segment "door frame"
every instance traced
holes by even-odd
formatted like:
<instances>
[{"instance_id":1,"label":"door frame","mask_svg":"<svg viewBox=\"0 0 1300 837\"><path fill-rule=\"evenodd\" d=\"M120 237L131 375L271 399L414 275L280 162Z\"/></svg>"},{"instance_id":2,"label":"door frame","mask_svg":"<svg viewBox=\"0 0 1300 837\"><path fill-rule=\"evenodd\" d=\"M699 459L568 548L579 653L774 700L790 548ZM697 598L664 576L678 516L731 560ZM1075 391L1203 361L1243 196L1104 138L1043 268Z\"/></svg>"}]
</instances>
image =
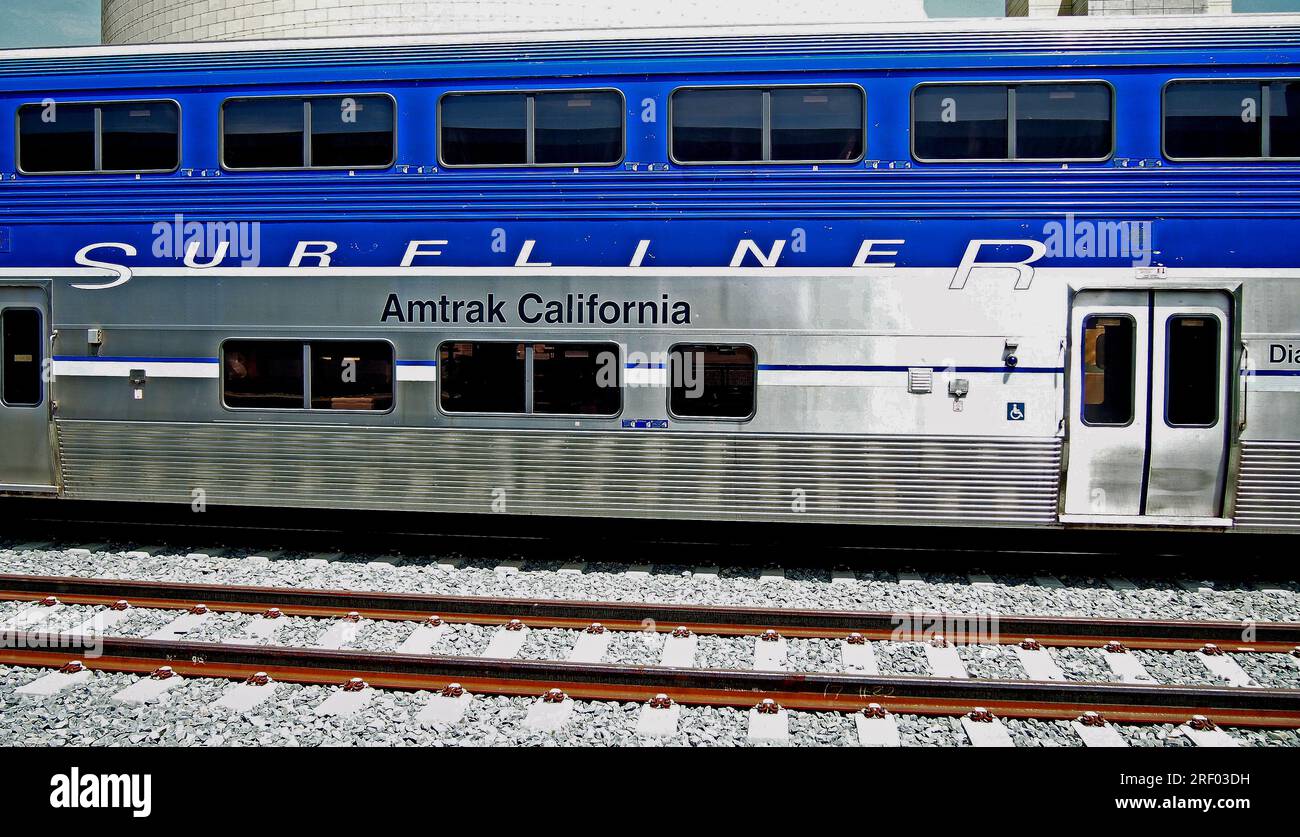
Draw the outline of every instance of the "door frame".
<instances>
[{"instance_id":1,"label":"door frame","mask_svg":"<svg viewBox=\"0 0 1300 837\"><path fill-rule=\"evenodd\" d=\"M35 410L44 413L46 433L45 442L48 453L48 483L10 483L5 481L4 475L0 473L0 493L50 495L59 493L59 470L54 434L53 422L55 409L54 392L54 379L52 374L50 380L42 382L43 401ZM42 324L44 332L43 361L53 362L54 337L57 333L53 326L53 298L51 281L38 279L14 279L0 278L0 292L15 290L36 291L42 298ZM17 407L10 408L0 405L0 409L33 409ZM0 299L0 310L7 306Z\"/></svg>"},{"instance_id":2,"label":"door frame","mask_svg":"<svg viewBox=\"0 0 1300 837\"><path fill-rule=\"evenodd\" d=\"M1242 372L1246 358L1243 340L1243 281L1239 279L1124 279L1072 280L1068 282L1064 315L1064 336L1063 415L1061 427L1063 442L1057 521L1066 526L1122 526L1138 528L1163 527L1224 529L1233 527L1232 511L1235 507L1240 461L1240 440L1245 421L1244 409L1246 380ZM1076 295L1086 291L1132 291L1146 293L1161 291L1216 292L1226 295L1230 307L1228 329L1227 392L1225 420L1225 465L1221 513L1220 517L1193 517L1142 515L1067 514L1065 508L1070 456L1070 427L1081 378L1074 372L1080 348L1074 344L1073 318Z\"/></svg>"}]
</instances>

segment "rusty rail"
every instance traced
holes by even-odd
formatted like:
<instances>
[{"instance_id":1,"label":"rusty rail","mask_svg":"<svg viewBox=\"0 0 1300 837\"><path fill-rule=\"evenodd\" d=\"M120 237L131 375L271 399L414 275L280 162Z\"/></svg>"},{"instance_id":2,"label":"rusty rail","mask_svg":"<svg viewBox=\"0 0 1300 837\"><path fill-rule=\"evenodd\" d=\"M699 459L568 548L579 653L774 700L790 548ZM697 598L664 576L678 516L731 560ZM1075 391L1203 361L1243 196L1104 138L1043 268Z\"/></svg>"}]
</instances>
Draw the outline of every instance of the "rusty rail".
<instances>
[{"instance_id":1,"label":"rusty rail","mask_svg":"<svg viewBox=\"0 0 1300 837\"><path fill-rule=\"evenodd\" d=\"M1074 719L1086 711L1098 711L1111 721L1142 723L1180 723L1199 713L1228 726L1289 727L1300 725L1300 690L1100 683L953 679L926 677L744 671L475 658L104 637L97 657L82 659L87 668L100 671L146 673L166 664L182 676L240 679L264 671L277 681L338 686L356 676L373 686L407 690L437 690L455 681L472 693L533 697L558 687L574 698L644 702L660 692L683 704L748 707L767 697L792 710L852 712L876 703L895 713L953 716L980 706L1006 718ZM15 635L13 647L0 649L0 664L57 667L68 661L70 651L54 647L60 638L52 632L29 631Z\"/></svg>"},{"instance_id":2,"label":"rusty rail","mask_svg":"<svg viewBox=\"0 0 1300 837\"><path fill-rule=\"evenodd\" d=\"M1288 652L1300 645L1300 622L1254 622L1130 619L909 611L851 611L484 597L291 588L0 574L0 599L36 600L51 595L72 604L110 604L122 598L139 608L184 609L201 602L213 610L258 613L273 605L288 615L334 617L354 610L369 619L420 620L436 613L448 621L490 625L517 618L536 628L582 628L597 620L610 629L668 631L681 624L700 634L749 635L771 628L786 636L840 638L853 631L873 640L922 640L940 632L960 643L964 630L972 643L1011 644L1030 636L1046 647L1100 647L1113 639L1135 649L1196 650L1211 642L1228 651Z\"/></svg>"}]
</instances>

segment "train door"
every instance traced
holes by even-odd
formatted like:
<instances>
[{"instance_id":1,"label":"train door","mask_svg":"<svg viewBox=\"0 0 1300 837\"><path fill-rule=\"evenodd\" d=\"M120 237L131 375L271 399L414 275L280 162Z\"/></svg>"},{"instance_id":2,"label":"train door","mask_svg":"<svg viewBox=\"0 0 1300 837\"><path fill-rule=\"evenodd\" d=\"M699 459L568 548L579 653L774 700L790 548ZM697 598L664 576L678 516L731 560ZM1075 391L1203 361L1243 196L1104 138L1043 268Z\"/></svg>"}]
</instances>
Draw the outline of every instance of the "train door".
<instances>
[{"instance_id":1,"label":"train door","mask_svg":"<svg viewBox=\"0 0 1300 837\"><path fill-rule=\"evenodd\" d=\"M54 472L49 433L49 406L45 369L49 334L47 293L43 288L0 285L0 490L11 492L53 493L54 489Z\"/></svg>"},{"instance_id":2,"label":"train door","mask_svg":"<svg viewBox=\"0 0 1300 837\"><path fill-rule=\"evenodd\" d=\"M1231 296L1217 291L1097 290L1077 293L1072 307L1069 400L1069 449L1064 522L1072 518L1133 517L1135 522L1180 519L1216 520L1222 518L1231 416Z\"/></svg>"}]
</instances>

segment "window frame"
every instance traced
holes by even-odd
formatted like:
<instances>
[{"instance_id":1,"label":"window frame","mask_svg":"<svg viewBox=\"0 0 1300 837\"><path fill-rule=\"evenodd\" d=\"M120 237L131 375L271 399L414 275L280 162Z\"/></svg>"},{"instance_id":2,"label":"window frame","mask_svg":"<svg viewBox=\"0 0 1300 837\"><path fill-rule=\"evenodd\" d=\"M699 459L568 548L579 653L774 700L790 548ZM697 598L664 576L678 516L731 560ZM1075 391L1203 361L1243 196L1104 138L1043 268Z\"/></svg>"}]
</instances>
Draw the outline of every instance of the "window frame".
<instances>
[{"instance_id":1,"label":"window frame","mask_svg":"<svg viewBox=\"0 0 1300 837\"><path fill-rule=\"evenodd\" d=\"M668 377L665 386L665 405L666 413L671 419L679 421L725 422L744 423L752 421L757 416L759 386L760 358L758 350L753 344L745 342L733 342L697 340L692 342L682 341L670 344L666 357L665 372ZM752 408L749 414L743 417L731 416L715 416L679 415L672 410L672 355L680 346L699 346L701 345L726 346L737 348L748 348L753 355L754 393Z\"/></svg>"},{"instance_id":2,"label":"window frame","mask_svg":"<svg viewBox=\"0 0 1300 837\"><path fill-rule=\"evenodd\" d=\"M438 96L436 104L435 141L438 165L446 169L461 170L509 168L516 169L613 168L621 166L627 158L628 133L627 102L624 92L620 88L612 87L566 88L546 88L445 90ZM618 158L613 162L517 163L462 164L447 163L443 156L443 101L450 96L499 95L523 95L526 101L526 142L525 157L535 156L535 96L550 93L561 94L600 93L615 92L620 102L620 148Z\"/></svg>"},{"instance_id":3,"label":"window frame","mask_svg":"<svg viewBox=\"0 0 1300 837\"><path fill-rule=\"evenodd\" d=\"M37 318L37 344L40 351L38 367L42 367L48 357L48 335L45 311L38 307L23 305L0 306L0 326L2 326L4 315L11 311L29 311L35 313ZM46 404L48 382L43 375L39 375L38 380L39 399L32 404L12 403L4 399L3 387L0 385L0 405L7 409L39 409ZM0 329L0 352L6 351L8 347L3 345L3 331ZM0 367L0 375L4 374Z\"/></svg>"},{"instance_id":4,"label":"window frame","mask_svg":"<svg viewBox=\"0 0 1300 837\"><path fill-rule=\"evenodd\" d=\"M434 404L440 414L449 418L474 417L580 420L584 419L607 420L619 418L623 414L626 404L626 348L623 343L613 340L581 340L569 338L559 340L539 339L464 339L448 338L438 341L435 351L439 366ZM583 346L597 344L614 346L618 354L619 389L619 404L616 412L607 414L573 413L538 413L533 407L531 395L534 389L532 351L531 346L538 343L558 346L571 345ZM525 345L524 373L525 410L520 412L453 411L445 410L442 403L443 385L445 377L442 373L442 350L446 344L466 343L487 344Z\"/></svg>"},{"instance_id":5,"label":"window frame","mask_svg":"<svg viewBox=\"0 0 1300 837\"><path fill-rule=\"evenodd\" d=\"M668 94L667 138L668 142L668 156L671 163L680 166L722 166L847 165L861 164L866 158L868 146L869 105L867 92L864 86L855 82L828 82L823 84L803 82L769 84L685 85L674 87ZM862 150L856 158L845 160L758 160L684 161L677 158L674 148L675 142L675 125L673 121L674 101L676 94L682 91L713 90L753 90L763 94L761 137L761 146L767 154L771 154L771 111L770 92L779 89L823 89L827 88L855 89L861 94L862 112Z\"/></svg>"},{"instance_id":6,"label":"window frame","mask_svg":"<svg viewBox=\"0 0 1300 837\"><path fill-rule=\"evenodd\" d=\"M398 104L395 95L385 91L359 93L353 92L329 92L293 95L279 94L240 95L224 98L218 108L218 147L219 165L223 171L234 173L263 172L365 171L378 171L392 169L397 161L399 138ZM315 99L380 97L387 98L392 104L393 121L392 130L392 153L388 163L382 164L347 166L310 166L312 130L310 102ZM278 100L299 101L303 106L303 142L304 166L280 167L232 167L227 164L225 156L226 148L226 106L233 101Z\"/></svg>"},{"instance_id":7,"label":"window frame","mask_svg":"<svg viewBox=\"0 0 1300 837\"><path fill-rule=\"evenodd\" d=\"M1167 317L1164 324L1165 345L1164 349L1163 390L1163 420L1166 427L1173 429L1212 429L1218 426L1223 417L1223 382L1226 364L1221 348L1224 342L1227 323L1214 313L1198 313L1174 312ZM1171 325L1178 319L1209 319L1214 321L1216 336L1215 355L1214 402L1214 420L1208 423L1185 423L1175 424L1170 421L1170 372L1173 360L1170 352L1172 337Z\"/></svg>"},{"instance_id":8,"label":"window frame","mask_svg":"<svg viewBox=\"0 0 1300 837\"><path fill-rule=\"evenodd\" d=\"M177 115L176 154L176 166L165 169L131 169L123 170L111 169L42 171L38 172L28 171L22 168L22 113L25 108L43 108L43 102L32 102L20 103L15 111L14 124L15 128L14 139L15 171L22 176L40 177L45 176L102 175L173 174L180 170L183 162L184 110L180 102L173 98L161 98L82 101L55 101L56 107L68 105L95 107L94 124L94 157L102 166L103 122L99 109L112 105L135 105L168 104L175 106Z\"/></svg>"},{"instance_id":9,"label":"window frame","mask_svg":"<svg viewBox=\"0 0 1300 837\"><path fill-rule=\"evenodd\" d=\"M366 337L333 337L317 339L302 337L270 337L266 336L244 337L225 337L218 347L218 376L219 400L223 409L232 412L263 412L289 414L309 413L319 415L341 414L346 415L365 415L380 416L392 414L399 406L398 354L394 342L389 338ZM344 409L323 409L311 407L311 344L316 343L361 342L385 343L392 352L392 403L387 410ZM292 342L301 344L303 351L303 407L232 407L226 403L225 374L225 352L229 342Z\"/></svg>"},{"instance_id":10,"label":"window frame","mask_svg":"<svg viewBox=\"0 0 1300 837\"><path fill-rule=\"evenodd\" d=\"M914 161L932 165L981 163L1003 163L1051 165L1063 163L1107 163L1115 157L1117 141L1117 94L1114 85L1108 80L1100 78L1069 78L1065 79L925 81L914 85L909 96L909 117L908 121L909 151ZM1013 156L1016 149L1016 112L1014 91L1016 87L1039 85L1083 85L1088 84L1102 85L1108 89L1110 106L1109 113L1109 151L1105 156L1084 158L1074 157L1030 158ZM1005 87L1008 91L1007 104L1008 152L1011 156L1000 158L925 158L918 155L916 149L916 94L920 89L935 86L949 87L956 86L982 86Z\"/></svg>"},{"instance_id":11,"label":"window frame","mask_svg":"<svg viewBox=\"0 0 1300 837\"><path fill-rule=\"evenodd\" d=\"M1268 77L1221 77L1183 77L1167 79L1161 86L1160 107L1160 148L1162 157L1171 162L1224 162L1233 163L1288 162L1300 161L1300 156L1270 156L1263 153L1270 149L1271 95L1270 90L1273 83L1300 83L1300 76ZM1260 156L1246 157L1174 157L1167 150L1167 94L1170 86L1181 83L1217 83L1257 83L1261 85L1260 117Z\"/></svg>"},{"instance_id":12,"label":"window frame","mask_svg":"<svg viewBox=\"0 0 1300 837\"><path fill-rule=\"evenodd\" d=\"M1088 321L1095 318L1112 318L1129 320L1133 342L1132 358L1130 366L1130 383L1129 392L1130 416L1125 423L1102 422L1091 422L1086 419L1086 345L1081 345L1079 353L1079 419L1082 425L1089 427L1114 428L1126 428L1132 426L1137 418L1139 405L1136 399L1138 377L1137 359L1139 346L1137 318L1129 312L1094 312L1086 314L1081 322L1081 338L1086 341Z\"/></svg>"}]
</instances>

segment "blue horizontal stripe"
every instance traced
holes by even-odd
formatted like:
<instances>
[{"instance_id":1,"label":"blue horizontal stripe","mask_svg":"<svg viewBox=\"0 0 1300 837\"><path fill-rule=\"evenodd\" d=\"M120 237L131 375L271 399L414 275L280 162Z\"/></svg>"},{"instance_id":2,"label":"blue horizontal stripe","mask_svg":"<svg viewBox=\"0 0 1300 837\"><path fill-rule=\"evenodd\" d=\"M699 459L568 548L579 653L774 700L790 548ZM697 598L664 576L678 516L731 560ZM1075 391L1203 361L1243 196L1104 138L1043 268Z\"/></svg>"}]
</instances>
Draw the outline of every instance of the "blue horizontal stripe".
<instances>
[{"instance_id":1,"label":"blue horizontal stripe","mask_svg":"<svg viewBox=\"0 0 1300 837\"><path fill-rule=\"evenodd\" d=\"M437 360L404 360L400 359L396 361L398 366L437 367Z\"/></svg>"},{"instance_id":2,"label":"blue horizontal stripe","mask_svg":"<svg viewBox=\"0 0 1300 837\"><path fill-rule=\"evenodd\" d=\"M218 363L218 359L214 357L210 358L164 357L112 356L57 356L53 357L57 361L115 362L179 363Z\"/></svg>"},{"instance_id":3,"label":"blue horizontal stripe","mask_svg":"<svg viewBox=\"0 0 1300 837\"><path fill-rule=\"evenodd\" d=\"M1291 370L1243 370L1243 374L1252 377L1272 377L1295 376L1300 376L1300 369L1295 369Z\"/></svg>"},{"instance_id":4,"label":"blue horizontal stripe","mask_svg":"<svg viewBox=\"0 0 1300 837\"><path fill-rule=\"evenodd\" d=\"M972 373L980 372L995 373L1009 373L1013 372L1045 374L1059 374L1065 371L1063 367L1015 367L1001 366L961 367L869 365L793 364L759 364L757 369L768 371L829 371L852 372L906 372L912 369L928 369L935 372L950 371Z\"/></svg>"},{"instance_id":5,"label":"blue horizontal stripe","mask_svg":"<svg viewBox=\"0 0 1300 837\"><path fill-rule=\"evenodd\" d=\"M632 369L662 369L666 368L666 365L662 363L627 363L625 368Z\"/></svg>"}]
</instances>

